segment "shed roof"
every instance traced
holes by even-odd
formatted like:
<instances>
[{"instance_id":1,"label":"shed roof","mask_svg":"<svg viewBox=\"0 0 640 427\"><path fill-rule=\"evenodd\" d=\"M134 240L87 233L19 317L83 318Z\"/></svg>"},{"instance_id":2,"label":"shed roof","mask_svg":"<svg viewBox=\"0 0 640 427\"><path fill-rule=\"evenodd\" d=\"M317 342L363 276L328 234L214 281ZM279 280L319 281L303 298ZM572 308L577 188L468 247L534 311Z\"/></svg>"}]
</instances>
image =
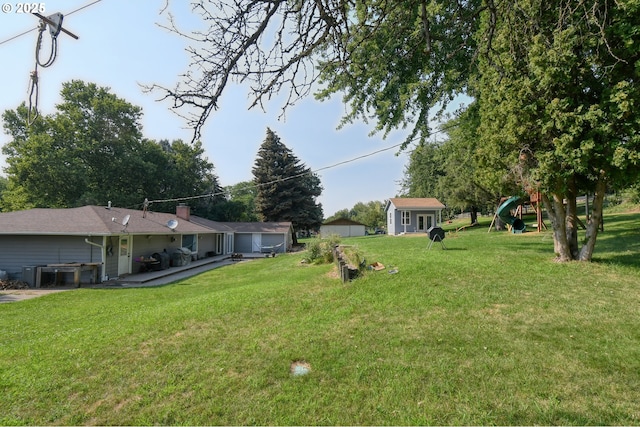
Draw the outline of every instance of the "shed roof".
<instances>
[{"instance_id":1,"label":"shed roof","mask_svg":"<svg viewBox=\"0 0 640 427\"><path fill-rule=\"evenodd\" d=\"M431 209L440 210L445 208L445 205L441 203L438 199L434 198L392 198L388 200L397 208L404 209Z\"/></svg>"}]
</instances>

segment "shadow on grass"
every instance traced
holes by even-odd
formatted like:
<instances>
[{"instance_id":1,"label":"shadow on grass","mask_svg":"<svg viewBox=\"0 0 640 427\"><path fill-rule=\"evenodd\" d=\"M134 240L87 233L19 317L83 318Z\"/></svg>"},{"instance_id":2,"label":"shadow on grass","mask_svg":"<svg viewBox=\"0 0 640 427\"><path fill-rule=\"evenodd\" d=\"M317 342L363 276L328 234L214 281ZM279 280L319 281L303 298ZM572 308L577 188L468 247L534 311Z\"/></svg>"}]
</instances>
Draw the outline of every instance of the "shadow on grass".
<instances>
[{"instance_id":1,"label":"shadow on grass","mask_svg":"<svg viewBox=\"0 0 640 427\"><path fill-rule=\"evenodd\" d=\"M594 262L632 267L640 270L640 215L636 213L630 213L628 214L618 214L605 216L604 231L600 231L598 235L593 260Z\"/></svg>"},{"instance_id":2,"label":"shadow on grass","mask_svg":"<svg viewBox=\"0 0 640 427\"><path fill-rule=\"evenodd\" d=\"M623 214L613 214L605 215L604 231L599 231L597 238L592 262L630 267L640 270L640 213L625 213ZM554 256L553 249L553 236L549 231L537 238L534 231L521 235L515 235L501 242L503 247L516 253L527 251L535 253L549 254L551 260ZM581 245L585 236L585 230L581 229L577 234Z\"/></svg>"},{"instance_id":3,"label":"shadow on grass","mask_svg":"<svg viewBox=\"0 0 640 427\"><path fill-rule=\"evenodd\" d=\"M435 248L427 249L427 252L438 250L436 251L465 251L469 250L467 248L455 247L451 247L447 246L446 249L440 248Z\"/></svg>"}]
</instances>

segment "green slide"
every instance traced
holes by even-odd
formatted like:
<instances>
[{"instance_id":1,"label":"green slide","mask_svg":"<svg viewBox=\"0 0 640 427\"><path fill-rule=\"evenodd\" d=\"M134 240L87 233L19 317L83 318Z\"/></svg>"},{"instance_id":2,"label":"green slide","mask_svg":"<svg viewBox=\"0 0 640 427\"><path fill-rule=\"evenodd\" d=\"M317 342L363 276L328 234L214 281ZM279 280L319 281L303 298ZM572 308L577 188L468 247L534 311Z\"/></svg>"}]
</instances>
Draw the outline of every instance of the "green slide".
<instances>
[{"instance_id":1,"label":"green slide","mask_svg":"<svg viewBox=\"0 0 640 427\"><path fill-rule=\"evenodd\" d=\"M505 201L497 210L497 215L505 222L511 225L513 233L522 233L526 230L526 226L524 222L520 219L511 215L510 211L515 208L519 205L520 197L513 196Z\"/></svg>"}]
</instances>

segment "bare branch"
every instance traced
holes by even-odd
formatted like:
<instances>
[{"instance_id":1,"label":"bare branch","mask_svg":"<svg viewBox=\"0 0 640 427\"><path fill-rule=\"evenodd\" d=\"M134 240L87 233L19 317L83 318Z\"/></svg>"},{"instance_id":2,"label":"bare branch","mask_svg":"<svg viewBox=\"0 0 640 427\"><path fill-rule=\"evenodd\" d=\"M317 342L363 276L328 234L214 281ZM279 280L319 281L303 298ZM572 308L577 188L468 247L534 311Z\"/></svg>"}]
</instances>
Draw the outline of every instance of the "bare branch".
<instances>
[{"instance_id":1,"label":"bare branch","mask_svg":"<svg viewBox=\"0 0 640 427\"><path fill-rule=\"evenodd\" d=\"M192 58L188 71L181 76L181 81L172 89L155 84L145 90L163 92L162 100L173 100L173 110L190 107L188 125L194 129L194 140L199 139L204 125L211 113L219 107L220 98L230 82L249 83L252 100L249 109L258 105L264 108L263 103L284 89L288 89L288 96L282 113L300 99L310 94L313 85L319 74L314 62L316 56L327 49L330 40L337 40L346 32L347 0L288 1L284 0L228 0L213 2L202 0L193 3L193 11L201 16L210 26L206 31L181 31L172 15L167 12L168 24L162 26L186 39L190 43L187 51Z\"/></svg>"}]
</instances>

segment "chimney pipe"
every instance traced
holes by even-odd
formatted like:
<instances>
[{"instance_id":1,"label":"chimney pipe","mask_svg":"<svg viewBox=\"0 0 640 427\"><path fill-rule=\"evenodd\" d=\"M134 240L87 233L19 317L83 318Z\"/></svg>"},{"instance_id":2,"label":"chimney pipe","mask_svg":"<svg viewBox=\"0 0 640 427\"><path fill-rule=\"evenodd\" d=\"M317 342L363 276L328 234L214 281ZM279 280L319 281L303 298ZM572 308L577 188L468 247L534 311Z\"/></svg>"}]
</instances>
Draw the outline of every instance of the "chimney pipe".
<instances>
[{"instance_id":1,"label":"chimney pipe","mask_svg":"<svg viewBox=\"0 0 640 427\"><path fill-rule=\"evenodd\" d=\"M181 203L177 205L176 210L176 215L177 217L186 221L190 221L190 208L189 206L182 203Z\"/></svg>"}]
</instances>

